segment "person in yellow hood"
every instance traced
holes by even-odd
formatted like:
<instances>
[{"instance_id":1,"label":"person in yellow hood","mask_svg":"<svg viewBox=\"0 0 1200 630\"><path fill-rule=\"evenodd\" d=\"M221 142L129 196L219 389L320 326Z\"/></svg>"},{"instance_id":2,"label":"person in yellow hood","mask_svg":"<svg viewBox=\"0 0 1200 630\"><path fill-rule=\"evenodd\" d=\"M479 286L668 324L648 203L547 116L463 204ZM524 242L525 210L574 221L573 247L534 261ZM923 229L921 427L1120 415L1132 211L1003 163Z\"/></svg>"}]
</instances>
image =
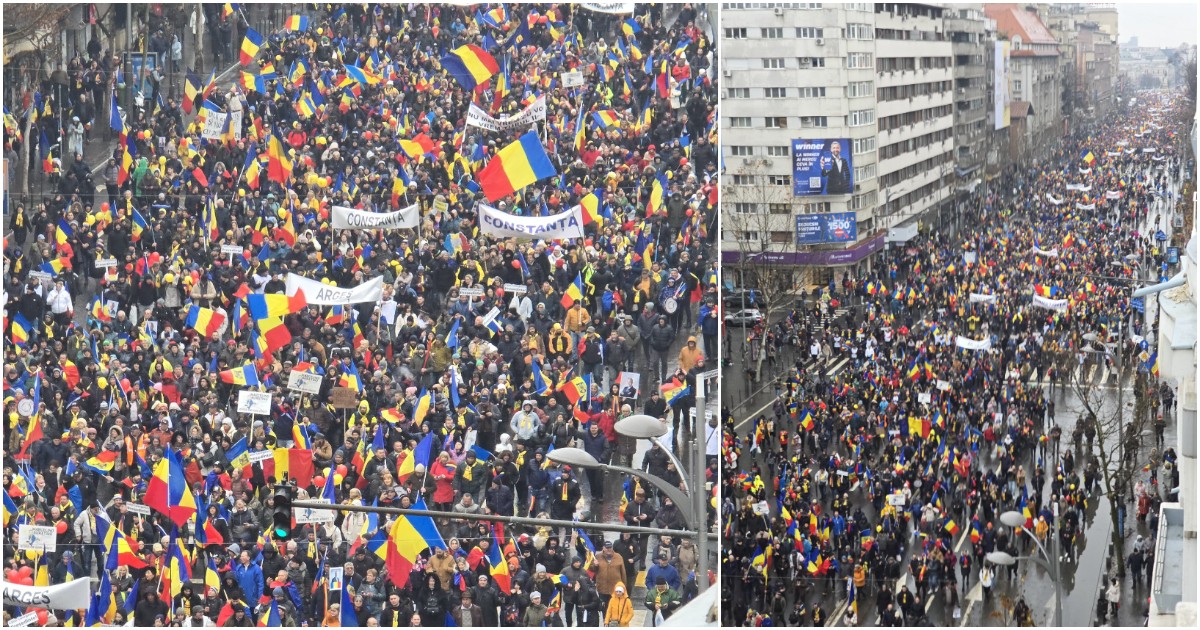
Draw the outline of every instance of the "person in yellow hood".
<instances>
[{"instance_id":1,"label":"person in yellow hood","mask_svg":"<svg viewBox=\"0 0 1200 630\"><path fill-rule=\"evenodd\" d=\"M696 336L689 336L686 344L680 351L678 358L678 362L680 367L685 373L690 371L696 364L698 359L703 358L703 353L698 346Z\"/></svg>"},{"instance_id":2,"label":"person in yellow hood","mask_svg":"<svg viewBox=\"0 0 1200 630\"><path fill-rule=\"evenodd\" d=\"M609 601L604 620L606 627L629 627L633 617L633 605L627 593L623 582L618 582L614 587L612 596Z\"/></svg>"}]
</instances>

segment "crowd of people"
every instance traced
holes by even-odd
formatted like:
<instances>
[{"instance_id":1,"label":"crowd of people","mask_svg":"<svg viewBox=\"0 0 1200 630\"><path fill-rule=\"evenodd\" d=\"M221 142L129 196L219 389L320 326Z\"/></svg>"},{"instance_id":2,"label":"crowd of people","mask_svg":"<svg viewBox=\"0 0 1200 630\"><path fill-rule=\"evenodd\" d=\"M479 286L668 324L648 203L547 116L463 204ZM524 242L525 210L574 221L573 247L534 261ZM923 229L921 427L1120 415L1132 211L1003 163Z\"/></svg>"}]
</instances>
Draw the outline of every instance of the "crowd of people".
<instances>
[{"instance_id":1,"label":"crowd of people","mask_svg":"<svg viewBox=\"0 0 1200 630\"><path fill-rule=\"evenodd\" d=\"M68 62L72 77L88 78L57 101L45 85L14 116L37 116L30 139L5 122L6 149L75 121L111 128L121 138L98 183L81 155L67 157L46 198L9 204L5 243L4 506L6 582L50 586L94 576L97 594L88 610L38 612L41 625L281 626L629 626L638 610L649 620L669 616L711 578L698 573L694 540L475 520L471 515L500 515L686 530L680 509L646 483L597 470L578 471L550 461L554 449L578 445L602 463L620 462L683 485L661 445L642 451L613 427L630 414L649 414L666 424L668 450L707 434L687 414L718 333L715 258L717 190L715 54L703 8L636 4L633 14L557 4L488 5L312 5L247 45L231 87L188 71L182 103L163 89L108 107L119 70L101 50ZM276 483L292 484L297 499L322 498L346 505L433 509L446 515L430 520L341 511L325 522L296 523L284 542L269 534ZM528 219L582 207L583 239L506 238L482 229L480 202ZM532 128L554 174L496 195L478 175L500 160L512 176L509 147ZM334 229L334 206L377 213L419 211L415 228ZM297 277L356 291L382 279L380 298L327 305L292 285ZM545 119L496 131L466 123L472 103L494 121L513 118L541 99ZM17 550L18 530L29 524L54 526L58 551ZM270 408L238 412L245 392L266 392ZM220 17L246 32L245 6L227 5ZM316 374L315 394L291 386L296 373ZM392 533L422 523L420 548ZM214 135L196 115L228 121ZM706 475L716 485L716 457ZM5 605L7 619L25 611Z\"/></svg>"},{"instance_id":2,"label":"crowd of people","mask_svg":"<svg viewBox=\"0 0 1200 630\"><path fill-rule=\"evenodd\" d=\"M1086 409L1075 400L1079 383L1090 389L1089 373L1115 373L1120 352L1137 400L1170 419L1171 392L1157 383L1157 366L1149 356L1157 336L1131 304L1131 287L1156 283L1166 252L1153 233L1165 224L1176 173L1188 164L1184 134L1174 130L1182 100L1170 92L1139 93L1139 110L1131 116L1113 116L1097 128L1062 138L1061 146L1040 163L1007 169L964 213L959 230L935 229L924 232L862 278L839 274L809 307L816 319L844 304L852 307L826 328L804 328L805 310L746 331L770 346L791 348L798 359L793 367L778 361L789 352L768 355L764 369L776 373L776 400L768 413L745 419L749 434L742 438L728 405L724 413L722 590L724 623L744 626L845 624L924 625L931 598L944 604L930 613L941 624L960 625L970 589L981 583L984 606L1000 606L1021 625L1051 624L1019 596L1014 577L1021 563L1005 567L987 561L987 553L1001 550L1015 557L1038 554L1027 535L1000 522L999 514L1016 510L1041 543L1059 537L1066 571L1077 559L1079 543L1105 489L1103 465L1114 471L1117 441L1137 473L1137 487L1113 488L1117 504L1147 504L1137 512L1139 527L1152 526L1127 551L1137 574L1153 563L1156 510L1178 479L1175 450L1162 442L1163 420L1156 421L1157 440L1128 431L1096 441L1104 422L1084 410L1068 418L1063 408ZM996 588L1013 596L1007 607L996 603ZM1137 342L1148 339L1146 355Z\"/></svg>"}]
</instances>

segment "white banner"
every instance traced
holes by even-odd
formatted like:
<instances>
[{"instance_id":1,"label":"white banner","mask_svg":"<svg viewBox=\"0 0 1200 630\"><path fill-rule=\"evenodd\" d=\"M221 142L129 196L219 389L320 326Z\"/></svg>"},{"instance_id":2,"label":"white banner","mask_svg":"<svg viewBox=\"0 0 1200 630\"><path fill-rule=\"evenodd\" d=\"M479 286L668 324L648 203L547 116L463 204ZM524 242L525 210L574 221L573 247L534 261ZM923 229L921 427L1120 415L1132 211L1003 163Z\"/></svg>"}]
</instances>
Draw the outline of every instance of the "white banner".
<instances>
[{"instance_id":1,"label":"white banner","mask_svg":"<svg viewBox=\"0 0 1200 630\"><path fill-rule=\"evenodd\" d=\"M504 238L554 239L583 238L581 209L577 206L561 213L544 217L528 217L513 215L481 203L479 207L481 233Z\"/></svg>"},{"instance_id":2,"label":"white banner","mask_svg":"<svg viewBox=\"0 0 1200 630\"><path fill-rule=\"evenodd\" d=\"M544 96L540 96L532 103L518 114L504 118L495 118L474 103L470 104L466 120L466 125L479 127L491 131L505 131L527 127L535 122L546 120L547 108Z\"/></svg>"},{"instance_id":3,"label":"white banner","mask_svg":"<svg viewBox=\"0 0 1200 630\"><path fill-rule=\"evenodd\" d=\"M986 350L991 348L992 344L990 338L979 341L962 336L956 336L956 346L968 350Z\"/></svg>"},{"instance_id":4,"label":"white banner","mask_svg":"<svg viewBox=\"0 0 1200 630\"><path fill-rule=\"evenodd\" d=\"M1078 170L1080 174L1085 174L1083 175L1089 174L1092 172L1092 168L1082 169L1084 168L1079 168Z\"/></svg>"},{"instance_id":5,"label":"white banner","mask_svg":"<svg viewBox=\"0 0 1200 630\"><path fill-rule=\"evenodd\" d=\"M1068 309L1069 303L1068 299L1060 299L1056 300L1037 295L1033 295L1033 305L1036 306L1058 311L1064 311Z\"/></svg>"},{"instance_id":6,"label":"white banner","mask_svg":"<svg viewBox=\"0 0 1200 630\"><path fill-rule=\"evenodd\" d=\"M1068 184L1065 188L1069 191L1076 191L1087 192L1091 190L1090 185L1078 184Z\"/></svg>"},{"instance_id":7,"label":"white banner","mask_svg":"<svg viewBox=\"0 0 1200 630\"><path fill-rule=\"evenodd\" d=\"M32 607L65 610L85 609L89 607L91 597L90 578L83 577L64 584L46 587L18 585L6 582L3 583L3 600L5 604L27 608Z\"/></svg>"},{"instance_id":8,"label":"white banner","mask_svg":"<svg viewBox=\"0 0 1200 630\"><path fill-rule=\"evenodd\" d=\"M969 299L970 303L995 303L999 296L994 295L971 293Z\"/></svg>"},{"instance_id":9,"label":"white banner","mask_svg":"<svg viewBox=\"0 0 1200 630\"><path fill-rule=\"evenodd\" d=\"M1077 202L1075 205L1076 209L1081 210L1091 210L1095 209L1095 203L1085 205Z\"/></svg>"},{"instance_id":10,"label":"white banner","mask_svg":"<svg viewBox=\"0 0 1200 630\"><path fill-rule=\"evenodd\" d=\"M1062 204L1064 200L1054 198L1053 196L1046 192L1046 199L1052 204L1057 206Z\"/></svg>"},{"instance_id":11,"label":"white banner","mask_svg":"<svg viewBox=\"0 0 1200 630\"><path fill-rule=\"evenodd\" d=\"M1107 157L1118 157L1122 155L1121 152L1107 152L1106 150L1105 155Z\"/></svg>"},{"instance_id":12,"label":"white banner","mask_svg":"<svg viewBox=\"0 0 1200 630\"><path fill-rule=\"evenodd\" d=\"M1106 194L1106 199L1111 200L1118 200L1122 198L1122 193L1118 191L1108 191Z\"/></svg>"},{"instance_id":13,"label":"white banner","mask_svg":"<svg viewBox=\"0 0 1200 630\"><path fill-rule=\"evenodd\" d=\"M417 228L419 221L418 205L414 204L394 212L384 213L379 213L339 206L332 206L333 229L386 229Z\"/></svg>"},{"instance_id":14,"label":"white banner","mask_svg":"<svg viewBox=\"0 0 1200 630\"><path fill-rule=\"evenodd\" d=\"M352 288L341 288L331 284L326 284L291 273L286 277L286 294L293 297L298 289L303 290L308 304L313 305L343 305L377 301L382 298L383 278L379 276L367 282Z\"/></svg>"},{"instance_id":15,"label":"white banner","mask_svg":"<svg viewBox=\"0 0 1200 630\"><path fill-rule=\"evenodd\" d=\"M1035 254L1042 255L1050 257L1058 257L1058 253L1057 248L1050 250L1043 250L1035 246L1031 249Z\"/></svg>"},{"instance_id":16,"label":"white banner","mask_svg":"<svg viewBox=\"0 0 1200 630\"><path fill-rule=\"evenodd\" d=\"M597 12L613 14L626 14L633 13L634 9L634 2L608 2L606 3L582 3L581 7Z\"/></svg>"}]
</instances>

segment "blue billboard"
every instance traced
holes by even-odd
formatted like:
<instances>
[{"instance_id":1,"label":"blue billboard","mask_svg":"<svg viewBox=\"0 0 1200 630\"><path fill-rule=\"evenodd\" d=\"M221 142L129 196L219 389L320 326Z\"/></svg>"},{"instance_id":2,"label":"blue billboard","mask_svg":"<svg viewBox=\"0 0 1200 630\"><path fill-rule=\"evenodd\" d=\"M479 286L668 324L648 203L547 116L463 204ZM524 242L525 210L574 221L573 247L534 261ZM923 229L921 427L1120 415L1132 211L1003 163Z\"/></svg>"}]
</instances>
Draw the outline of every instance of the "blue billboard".
<instances>
[{"instance_id":1,"label":"blue billboard","mask_svg":"<svg viewBox=\"0 0 1200 630\"><path fill-rule=\"evenodd\" d=\"M844 139L794 139L792 146L794 195L799 196L852 194L853 190L853 171L850 140Z\"/></svg>"},{"instance_id":2,"label":"blue billboard","mask_svg":"<svg viewBox=\"0 0 1200 630\"><path fill-rule=\"evenodd\" d=\"M857 233L856 212L844 212L842 213L828 213L806 214L796 216L796 245L802 245L851 242L857 241Z\"/></svg>"}]
</instances>

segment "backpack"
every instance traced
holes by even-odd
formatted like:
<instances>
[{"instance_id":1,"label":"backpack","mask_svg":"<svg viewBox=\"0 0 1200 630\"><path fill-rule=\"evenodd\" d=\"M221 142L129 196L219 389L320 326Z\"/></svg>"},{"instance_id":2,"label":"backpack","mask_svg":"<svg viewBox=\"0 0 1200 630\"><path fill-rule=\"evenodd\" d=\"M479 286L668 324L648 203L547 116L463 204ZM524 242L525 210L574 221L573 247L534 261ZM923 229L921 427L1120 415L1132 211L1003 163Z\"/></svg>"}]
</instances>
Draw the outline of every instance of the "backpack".
<instances>
[{"instance_id":1,"label":"backpack","mask_svg":"<svg viewBox=\"0 0 1200 630\"><path fill-rule=\"evenodd\" d=\"M502 626L512 627L521 625L521 612L519 606L514 602L509 602L502 607L500 621Z\"/></svg>"}]
</instances>

